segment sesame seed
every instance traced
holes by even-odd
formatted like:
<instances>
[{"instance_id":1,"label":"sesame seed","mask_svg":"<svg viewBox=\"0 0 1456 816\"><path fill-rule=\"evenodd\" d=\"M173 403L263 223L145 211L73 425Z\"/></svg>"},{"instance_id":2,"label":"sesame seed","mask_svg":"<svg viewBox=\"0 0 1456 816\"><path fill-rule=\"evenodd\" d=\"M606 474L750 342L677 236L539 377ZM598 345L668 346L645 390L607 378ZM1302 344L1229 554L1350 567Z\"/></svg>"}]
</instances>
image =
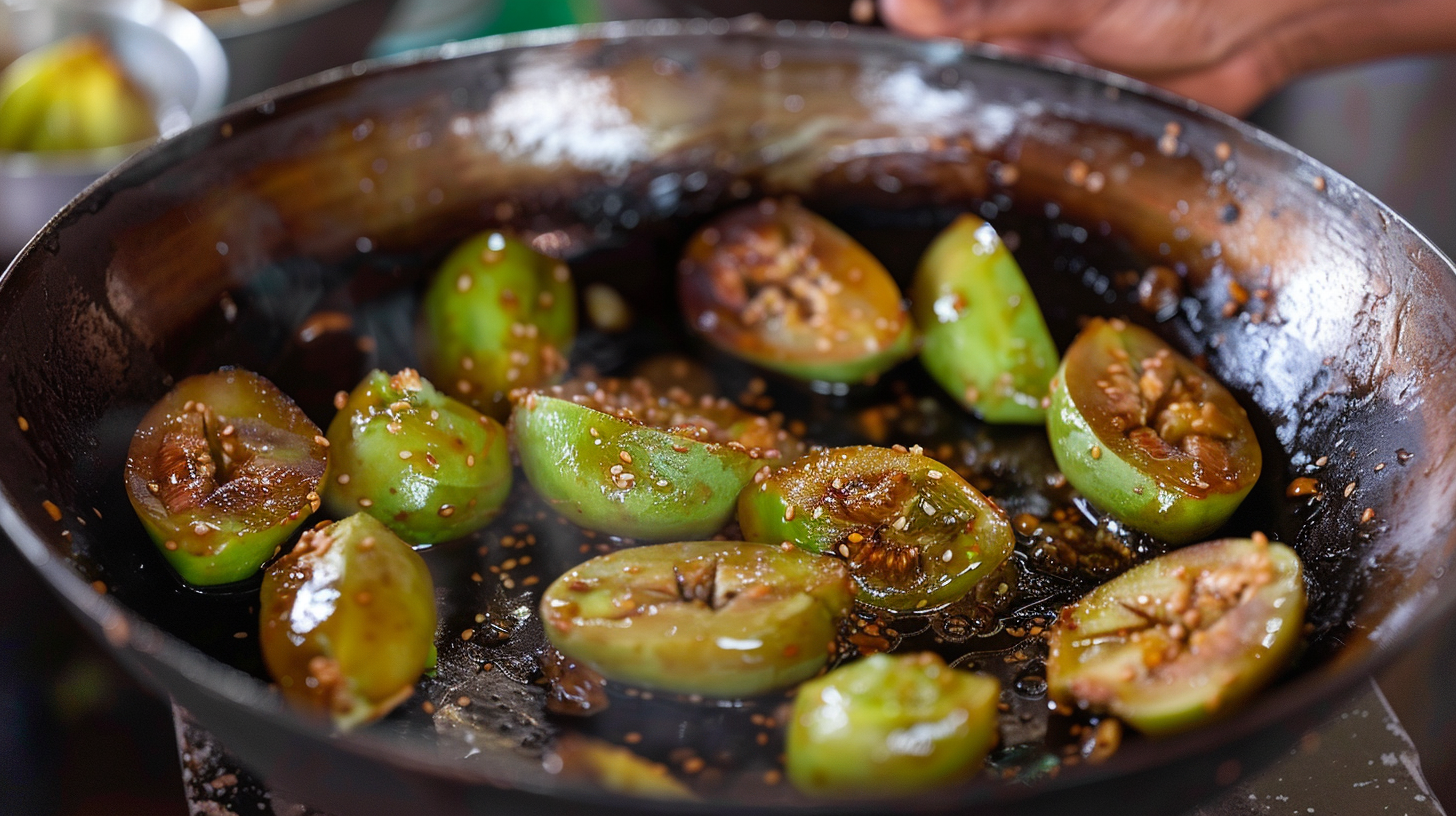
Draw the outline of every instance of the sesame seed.
<instances>
[{"instance_id":1,"label":"sesame seed","mask_svg":"<svg viewBox=\"0 0 1456 816\"><path fill-rule=\"evenodd\" d=\"M953 559L954 555L952 550L947 549L941 556L941 560L946 563L949 563Z\"/></svg>"},{"instance_id":2,"label":"sesame seed","mask_svg":"<svg viewBox=\"0 0 1456 816\"><path fill-rule=\"evenodd\" d=\"M927 473L927 478L934 480L940 480L944 475L943 473L937 470L932 470Z\"/></svg>"},{"instance_id":3,"label":"sesame seed","mask_svg":"<svg viewBox=\"0 0 1456 816\"><path fill-rule=\"evenodd\" d=\"M336 480L338 484L342 485L346 485L351 481L351 476L347 473L342 473L337 476Z\"/></svg>"},{"instance_id":4,"label":"sesame seed","mask_svg":"<svg viewBox=\"0 0 1456 816\"><path fill-rule=\"evenodd\" d=\"M30 428L30 424L24 416L17 416L17 422L19 429L23 432L27 432Z\"/></svg>"},{"instance_id":5,"label":"sesame seed","mask_svg":"<svg viewBox=\"0 0 1456 816\"><path fill-rule=\"evenodd\" d=\"M1090 452L1093 459L1096 460L1100 460L1102 453L1100 446L1093 445Z\"/></svg>"},{"instance_id":6,"label":"sesame seed","mask_svg":"<svg viewBox=\"0 0 1456 816\"><path fill-rule=\"evenodd\" d=\"M628 464L632 463L633 459L631 455L625 450L621 450L619 453L619 459L623 462Z\"/></svg>"},{"instance_id":7,"label":"sesame seed","mask_svg":"<svg viewBox=\"0 0 1456 816\"><path fill-rule=\"evenodd\" d=\"M62 517L62 513L59 507L49 500L45 500L41 503L43 508L53 521L60 521Z\"/></svg>"},{"instance_id":8,"label":"sesame seed","mask_svg":"<svg viewBox=\"0 0 1456 816\"><path fill-rule=\"evenodd\" d=\"M1344 497L1349 498L1352 494L1356 488L1356 481L1352 481L1345 486L1343 493Z\"/></svg>"},{"instance_id":9,"label":"sesame seed","mask_svg":"<svg viewBox=\"0 0 1456 816\"><path fill-rule=\"evenodd\" d=\"M796 510L795 506L791 505L786 507L783 516L786 522L792 521L795 518Z\"/></svg>"},{"instance_id":10,"label":"sesame seed","mask_svg":"<svg viewBox=\"0 0 1456 816\"><path fill-rule=\"evenodd\" d=\"M1363 512L1360 518L1361 524L1368 523L1375 518L1375 512L1373 508L1367 507Z\"/></svg>"},{"instance_id":11,"label":"sesame seed","mask_svg":"<svg viewBox=\"0 0 1456 816\"><path fill-rule=\"evenodd\" d=\"M372 506L373 504L372 500L365 498L360 498L357 503L362 507L367 508Z\"/></svg>"},{"instance_id":12,"label":"sesame seed","mask_svg":"<svg viewBox=\"0 0 1456 816\"><path fill-rule=\"evenodd\" d=\"M342 410L347 403L348 397L348 393L341 390L336 393L334 397L333 404L337 410Z\"/></svg>"},{"instance_id":13,"label":"sesame seed","mask_svg":"<svg viewBox=\"0 0 1456 816\"><path fill-rule=\"evenodd\" d=\"M407 450L399 451L398 456L401 460L407 460L412 458L413 453Z\"/></svg>"}]
</instances>

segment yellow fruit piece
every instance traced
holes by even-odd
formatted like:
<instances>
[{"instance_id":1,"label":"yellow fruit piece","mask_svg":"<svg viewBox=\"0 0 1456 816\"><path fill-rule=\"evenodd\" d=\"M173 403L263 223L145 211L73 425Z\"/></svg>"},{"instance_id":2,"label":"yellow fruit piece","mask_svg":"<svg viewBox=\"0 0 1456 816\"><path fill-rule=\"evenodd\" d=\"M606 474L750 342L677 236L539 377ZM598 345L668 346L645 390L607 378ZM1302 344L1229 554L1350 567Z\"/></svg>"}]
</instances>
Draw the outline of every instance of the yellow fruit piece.
<instances>
[{"instance_id":1,"label":"yellow fruit piece","mask_svg":"<svg viewBox=\"0 0 1456 816\"><path fill-rule=\"evenodd\" d=\"M130 80L102 40L88 34L70 37L26 54L0 73L0 150L21 151L87 150L127 144L159 135L150 104L143 91Z\"/></svg>"}]
</instances>

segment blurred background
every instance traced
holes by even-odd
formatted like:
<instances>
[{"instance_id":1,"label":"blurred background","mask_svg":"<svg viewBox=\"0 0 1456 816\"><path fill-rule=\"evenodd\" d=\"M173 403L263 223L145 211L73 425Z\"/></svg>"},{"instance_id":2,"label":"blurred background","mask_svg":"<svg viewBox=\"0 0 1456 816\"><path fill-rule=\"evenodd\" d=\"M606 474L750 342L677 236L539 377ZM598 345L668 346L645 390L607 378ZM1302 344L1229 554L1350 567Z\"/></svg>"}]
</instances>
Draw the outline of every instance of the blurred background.
<instances>
[{"instance_id":1,"label":"blurred background","mask_svg":"<svg viewBox=\"0 0 1456 816\"><path fill-rule=\"evenodd\" d=\"M184 0L197 15L158 16L159 4L124 0L77 0L72 4L27 0L0 0L0 68L15 63L0 78L0 267L68 199L112 164L157 135L179 131L224 103L329 67L453 40L581 22L648 17L731 16L756 12L771 17L876 24L871 0L701 0ZM99 647L88 640L9 545L0 542L0 814L186 814L170 708L126 676ZM1252 121L1334 168L1382 199L1451 256L1456 248L1456 64L1456 54L1385 61L1306 77L1284 88L1250 116ZM1426 776L1442 803L1456 803L1456 697L1447 688L1456 671L1455 622L1426 640L1377 679L1420 752ZM112 103L98 114L83 100L50 100L50 111L11 106L25 80L51 70L83 71ZM141 92L158 106L150 123L128 129L127 98ZM106 16L110 53L65 35L94 26Z\"/></svg>"}]
</instances>

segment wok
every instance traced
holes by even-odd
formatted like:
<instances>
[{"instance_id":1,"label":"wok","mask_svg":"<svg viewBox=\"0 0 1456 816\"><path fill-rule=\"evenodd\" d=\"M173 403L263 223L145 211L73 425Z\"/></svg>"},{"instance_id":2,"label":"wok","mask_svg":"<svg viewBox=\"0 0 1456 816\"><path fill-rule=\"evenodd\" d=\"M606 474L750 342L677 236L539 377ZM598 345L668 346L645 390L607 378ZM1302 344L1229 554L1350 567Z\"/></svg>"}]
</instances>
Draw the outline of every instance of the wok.
<instances>
[{"instance_id":1,"label":"wok","mask_svg":"<svg viewBox=\"0 0 1456 816\"><path fill-rule=\"evenodd\" d=\"M1206 364L1257 413L1267 469L1240 524L1268 531L1298 548L1311 577L1311 645L1293 672L1235 716L1181 737L1128 743L1105 764L1069 766L1033 782L979 782L903 802L812 805L782 789L729 788L707 806L674 804L670 810L1052 812L1083 808L1162 812L1214 793L1278 753L1341 701L1349 689L1456 607L1449 574L1456 548L1456 280L1450 263L1396 214L1322 165L1242 123L1110 74L943 41L920 42L838 25L691 20L631 23L494 38L328 73L269 93L144 152L99 182L50 222L0 279L0 490L0 524L26 558L125 665L178 702L276 789L320 808L342 813L635 813L667 809L548 774L530 749L544 737L519 683L493 686L508 722L474 751L441 750L405 717L341 738L289 711L258 677L249 585L201 593L181 587L143 536L122 492L120 468L135 421L179 377L232 362L292 384L306 409L368 365L408 359L408 311L370 313L368 305L414 289L440 250L488 224L525 230L624 288L641 316L676 325L650 269L669 268L690 229L730 202L790 193L844 225L878 229L892 268L903 271L936 228L967 208L1019 226L1025 252L1052 245L1033 281L1064 346L1080 313L1139 313L1119 287L1120 264L1159 262L1186 271L1187 298L1157 329ZM297 327L312 313L345 302L379 343L299 356ZM645 726L672 727L731 715L703 706L684 714L667 704L644 707ZM1284 484L1316 471L1325 495L1307 509L1282 502ZM1240 286L1252 299L1224 309Z\"/></svg>"}]
</instances>

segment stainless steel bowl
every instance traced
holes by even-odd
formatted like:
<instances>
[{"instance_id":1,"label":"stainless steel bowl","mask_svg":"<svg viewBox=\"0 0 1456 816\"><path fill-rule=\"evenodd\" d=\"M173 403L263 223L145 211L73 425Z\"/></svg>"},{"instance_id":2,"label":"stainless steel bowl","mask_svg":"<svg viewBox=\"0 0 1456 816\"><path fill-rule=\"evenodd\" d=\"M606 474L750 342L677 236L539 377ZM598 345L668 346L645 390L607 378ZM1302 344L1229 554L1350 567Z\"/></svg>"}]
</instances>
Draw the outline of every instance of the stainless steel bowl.
<instances>
[{"instance_id":1,"label":"stainless steel bowl","mask_svg":"<svg viewBox=\"0 0 1456 816\"><path fill-rule=\"evenodd\" d=\"M234 5L196 12L223 44L232 74L227 97L232 102L271 87L363 58L368 46L383 25L398 0L242 0Z\"/></svg>"},{"instance_id":2,"label":"stainless steel bowl","mask_svg":"<svg viewBox=\"0 0 1456 816\"><path fill-rule=\"evenodd\" d=\"M163 0L0 0L0 54L14 57L72 34L91 32L105 37L130 76L145 90L157 106L158 125L164 139L176 134L218 110L224 99L228 74L227 60L217 38L194 14ZM23 153L0 151L0 259L10 258L62 207L100 175L143 146L144 142L90 151L58 153Z\"/></svg>"}]
</instances>

